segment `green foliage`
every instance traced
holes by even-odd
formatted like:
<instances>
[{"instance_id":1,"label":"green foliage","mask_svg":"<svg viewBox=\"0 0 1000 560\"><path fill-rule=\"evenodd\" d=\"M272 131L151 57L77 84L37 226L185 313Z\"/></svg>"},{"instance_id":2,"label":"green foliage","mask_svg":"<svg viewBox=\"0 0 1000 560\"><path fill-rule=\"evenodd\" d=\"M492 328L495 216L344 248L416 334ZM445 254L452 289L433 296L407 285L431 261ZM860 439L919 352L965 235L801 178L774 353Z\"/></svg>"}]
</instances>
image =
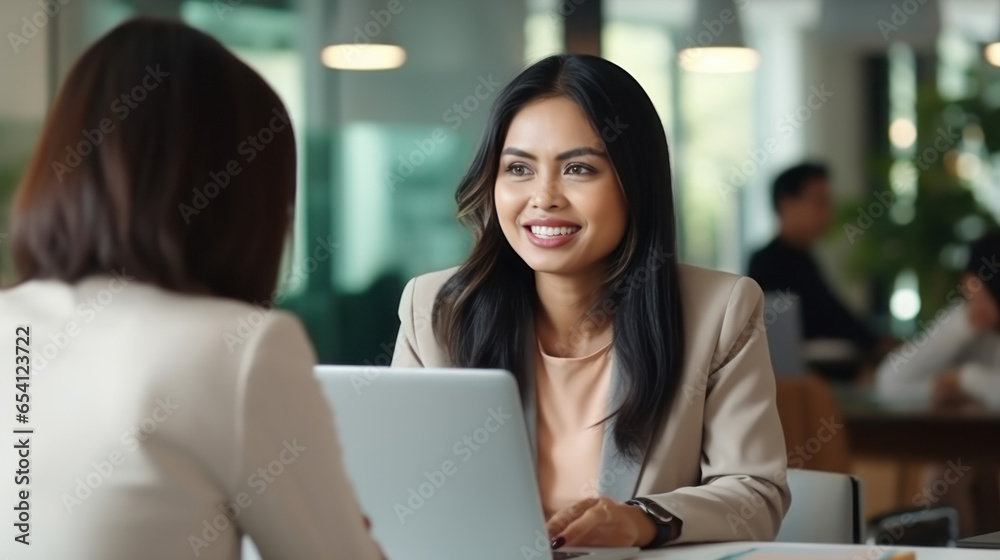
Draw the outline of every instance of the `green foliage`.
<instances>
[{"instance_id":1,"label":"green foliage","mask_svg":"<svg viewBox=\"0 0 1000 560\"><path fill-rule=\"evenodd\" d=\"M976 100L948 103L941 99L933 85L925 85L918 90L917 117L917 145L912 162L918 172L915 194L894 192L890 183L890 171L894 160L888 151L870 156L869 169L873 194L862 200L844 205L840 211L841 230L853 241L851 269L857 276L875 281L890 288L902 270L911 269L917 274L922 305L919 319L926 321L945 303L947 294L956 287L962 264L947 258L970 241L968 231L996 227L995 217L980 206L966 183L954 173L954 161L963 145L962 132L967 125L979 125L992 136L985 139L988 151L1000 150L1000 138L994 131L1000 130L1000 112L986 108ZM959 228L958 224L982 224L980 228Z\"/></svg>"}]
</instances>

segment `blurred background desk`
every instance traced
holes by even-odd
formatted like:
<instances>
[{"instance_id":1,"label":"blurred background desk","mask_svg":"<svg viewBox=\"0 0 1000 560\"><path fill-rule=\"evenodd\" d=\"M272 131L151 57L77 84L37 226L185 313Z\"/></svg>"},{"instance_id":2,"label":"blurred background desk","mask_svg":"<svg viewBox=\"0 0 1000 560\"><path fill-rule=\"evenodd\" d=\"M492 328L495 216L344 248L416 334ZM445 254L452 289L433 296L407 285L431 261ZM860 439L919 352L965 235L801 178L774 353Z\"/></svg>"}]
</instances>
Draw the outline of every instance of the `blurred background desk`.
<instances>
[{"instance_id":1,"label":"blurred background desk","mask_svg":"<svg viewBox=\"0 0 1000 560\"><path fill-rule=\"evenodd\" d=\"M870 388L835 387L837 401L850 436L849 444L852 452L870 457L939 461L948 459L975 462L989 462L1000 463L1000 410L973 405L946 408L933 406L928 402L888 402L876 397Z\"/></svg>"},{"instance_id":2,"label":"blurred background desk","mask_svg":"<svg viewBox=\"0 0 1000 560\"><path fill-rule=\"evenodd\" d=\"M977 520L973 527L968 528L973 534L1000 530L1000 487L997 474L1000 470L1000 411L976 405L964 405L956 407L937 407L928 402L913 402L887 401L876 397L870 388L838 387L834 390L848 437L848 445L854 460L889 460L907 464L917 463L933 465L940 468L957 467L973 467L975 472L972 495ZM909 499L898 505L905 507L921 506L915 502L927 483L914 485L912 476L903 474L897 479L897 496Z\"/></svg>"}]
</instances>

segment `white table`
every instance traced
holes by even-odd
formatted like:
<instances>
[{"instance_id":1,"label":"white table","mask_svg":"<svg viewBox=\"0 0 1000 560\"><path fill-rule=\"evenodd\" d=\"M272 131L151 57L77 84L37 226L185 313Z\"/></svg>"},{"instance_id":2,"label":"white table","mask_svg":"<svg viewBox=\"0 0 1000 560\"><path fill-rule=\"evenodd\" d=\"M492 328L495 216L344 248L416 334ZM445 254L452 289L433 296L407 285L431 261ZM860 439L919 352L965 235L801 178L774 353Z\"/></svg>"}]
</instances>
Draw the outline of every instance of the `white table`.
<instances>
[{"instance_id":1,"label":"white table","mask_svg":"<svg viewBox=\"0 0 1000 560\"><path fill-rule=\"evenodd\" d=\"M816 545L788 543L735 542L729 543L679 546L653 551L645 551L634 558L638 559L691 560L716 560L725 556L760 546L777 546L787 548L815 548L819 550L828 550L833 547L856 551L859 558L866 560L880 557L875 551L869 557L871 547L864 545ZM916 560L997 560L1000 556L1000 550L943 548L899 547L900 550L916 551ZM243 560L259 560L260 556L250 540L244 537Z\"/></svg>"},{"instance_id":2,"label":"white table","mask_svg":"<svg viewBox=\"0 0 1000 560\"><path fill-rule=\"evenodd\" d=\"M866 560L870 558L874 559L880 556L876 551L872 551L873 546L863 545L817 545L790 543L768 543L738 542L732 543L694 545L670 547L660 550L643 552L635 559L692 560L713 560L758 546L775 546L785 548L814 548L818 551L831 549L831 547L842 548L856 553L859 558ZM898 549L916 552L916 560L997 560L1000 556L1000 550L943 548L907 547L881 547L885 551Z\"/></svg>"}]
</instances>

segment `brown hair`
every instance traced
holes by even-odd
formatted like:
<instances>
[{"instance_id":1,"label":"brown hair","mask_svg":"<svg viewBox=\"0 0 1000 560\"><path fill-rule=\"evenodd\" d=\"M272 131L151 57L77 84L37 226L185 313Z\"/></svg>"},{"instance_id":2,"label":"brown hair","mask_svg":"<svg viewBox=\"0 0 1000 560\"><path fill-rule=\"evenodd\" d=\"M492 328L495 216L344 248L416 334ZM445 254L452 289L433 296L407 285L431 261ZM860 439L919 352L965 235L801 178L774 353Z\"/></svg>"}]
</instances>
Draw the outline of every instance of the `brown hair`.
<instances>
[{"instance_id":1,"label":"brown hair","mask_svg":"<svg viewBox=\"0 0 1000 560\"><path fill-rule=\"evenodd\" d=\"M171 291L212 294L252 302L268 299L273 293L294 203L296 159L294 137L283 103L262 78L212 38L181 23L137 18L114 29L89 48L70 70L52 106L13 206L11 243L15 266L21 279L56 279L71 283L90 275L120 271Z\"/></svg>"}]
</instances>

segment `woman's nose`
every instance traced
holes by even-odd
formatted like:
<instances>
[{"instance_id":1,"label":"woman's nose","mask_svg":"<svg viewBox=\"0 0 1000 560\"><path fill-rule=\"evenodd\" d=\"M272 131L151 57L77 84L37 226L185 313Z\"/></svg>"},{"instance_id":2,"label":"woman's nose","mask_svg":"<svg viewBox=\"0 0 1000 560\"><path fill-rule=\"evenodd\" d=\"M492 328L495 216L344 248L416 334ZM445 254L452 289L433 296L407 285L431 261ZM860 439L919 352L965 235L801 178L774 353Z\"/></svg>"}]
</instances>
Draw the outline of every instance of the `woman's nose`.
<instances>
[{"instance_id":1,"label":"woman's nose","mask_svg":"<svg viewBox=\"0 0 1000 560\"><path fill-rule=\"evenodd\" d=\"M558 207L562 198L561 190L556 180L550 179L546 179L540 182L532 198L532 205L537 208L543 208L547 209L551 208Z\"/></svg>"}]
</instances>

